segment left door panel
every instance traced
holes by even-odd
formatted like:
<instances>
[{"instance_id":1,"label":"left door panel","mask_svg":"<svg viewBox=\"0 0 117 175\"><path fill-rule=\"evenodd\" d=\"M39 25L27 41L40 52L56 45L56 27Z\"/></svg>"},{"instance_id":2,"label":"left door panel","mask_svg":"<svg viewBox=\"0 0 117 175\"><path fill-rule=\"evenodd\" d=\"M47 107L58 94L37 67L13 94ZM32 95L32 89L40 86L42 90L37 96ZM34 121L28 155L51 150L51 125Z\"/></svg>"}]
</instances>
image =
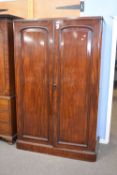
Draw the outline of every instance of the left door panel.
<instances>
[{"instance_id":1,"label":"left door panel","mask_svg":"<svg viewBox=\"0 0 117 175\"><path fill-rule=\"evenodd\" d=\"M52 142L51 134L52 130L52 126L51 105L50 97L52 94L51 82L52 80L52 48L51 50L52 44L52 29L53 27L51 22L47 21L40 22L36 21L30 22L26 21L24 25L23 21L19 23L15 22L15 58L16 80L17 112L18 121L19 139L29 140L40 143L44 143L51 144Z\"/></svg>"}]
</instances>

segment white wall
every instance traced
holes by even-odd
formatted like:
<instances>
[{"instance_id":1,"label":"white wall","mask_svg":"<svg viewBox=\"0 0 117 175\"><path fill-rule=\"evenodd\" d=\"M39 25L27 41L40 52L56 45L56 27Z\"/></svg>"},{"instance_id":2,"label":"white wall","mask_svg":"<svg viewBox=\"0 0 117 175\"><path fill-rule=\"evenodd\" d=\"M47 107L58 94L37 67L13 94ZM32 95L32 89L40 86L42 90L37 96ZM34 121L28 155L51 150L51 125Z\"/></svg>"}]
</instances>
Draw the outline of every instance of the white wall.
<instances>
[{"instance_id":1,"label":"white wall","mask_svg":"<svg viewBox=\"0 0 117 175\"><path fill-rule=\"evenodd\" d=\"M112 20L111 16L117 16L117 0L85 0L85 16L103 16L104 18L103 41L102 54L101 67L100 86L99 104L98 117L98 135L99 135L101 139L105 139L106 131L107 113L107 108L108 96L109 88L108 90L109 84L109 80L110 66L111 48L112 27Z\"/></svg>"}]
</instances>

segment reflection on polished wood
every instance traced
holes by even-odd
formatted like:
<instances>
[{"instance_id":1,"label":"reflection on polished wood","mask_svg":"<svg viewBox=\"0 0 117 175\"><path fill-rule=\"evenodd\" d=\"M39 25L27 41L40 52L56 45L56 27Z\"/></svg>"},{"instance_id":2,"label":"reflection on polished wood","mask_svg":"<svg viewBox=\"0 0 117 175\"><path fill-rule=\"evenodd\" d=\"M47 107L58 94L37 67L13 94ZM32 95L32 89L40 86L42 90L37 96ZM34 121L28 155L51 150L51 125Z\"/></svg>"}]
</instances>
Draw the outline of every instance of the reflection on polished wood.
<instances>
[{"instance_id":1,"label":"reflection on polished wood","mask_svg":"<svg viewBox=\"0 0 117 175\"><path fill-rule=\"evenodd\" d=\"M72 158L92 161L96 161L96 145L97 139L96 135L97 121L98 99L99 89L100 61L102 26L102 18L100 17L94 18L63 19L65 18L57 19L53 19L37 21L23 20L16 21L14 25L15 33L15 70L16 78L17 114L18 138L17 147L23 149L42 152Z\"/></svg>"}]
</instances>

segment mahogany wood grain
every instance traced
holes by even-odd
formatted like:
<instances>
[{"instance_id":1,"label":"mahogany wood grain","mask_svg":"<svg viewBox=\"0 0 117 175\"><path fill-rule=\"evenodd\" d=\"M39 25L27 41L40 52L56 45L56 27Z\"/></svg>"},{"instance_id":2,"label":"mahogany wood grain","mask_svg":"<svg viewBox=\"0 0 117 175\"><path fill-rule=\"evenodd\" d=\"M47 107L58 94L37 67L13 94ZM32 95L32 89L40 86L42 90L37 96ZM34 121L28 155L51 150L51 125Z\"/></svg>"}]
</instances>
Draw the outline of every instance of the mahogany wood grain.
<instances>
[{"instance_id":1,"label":"mahogany wood grain","mask_svg":"<svg viewBox=\"0 0 117 175\"><path fill-rule=\"evenodd\" d=\"M72 20L59 20L61 19L55 21L55 53L55 69L54 78L57 89L55 92L55 96L56 100L54 104L55 106L55 111L56 121L55 125L54 136L55 146L59 147L75 149L84 149L95 150L96 144L96 135L97 117L98 103L99 83L100 61L101 40L102 32L102 21L98 19L90 20L86 19ZM56 25L58 22L60 26L58 30L56 30Z\"/></svg>"},{"instance_id":2,"label":"mahogany wood grain","mask_svg":"<svg viewBox=\"0 0 117 175\"><path fill-rule=\"evenodd\" d=\"M18 134L19 138L30 139L38 142L50 144L52 141L52 119L50 102L52 93L51 80L52 82L52 46L51 42L52 34L52 30L53 26L51 22L45 21L37 22L15 23L16 30L15 33L15 42L17 42L15 49L16 49L15 65L16 69L16 85L17 92L16 94L17 98L18 130Z\"/></svg>"},{"instance_id":3,"label":"mahogany wood grain","mask_svg":"<svg viewBox=\"0 0 117 175\"><path fill-rule=\"evenodd\" d=\"M0 54L0 86L0 96L4 96L2 95L9 96L13 96L14 94L15 89L14 84L14 52L13 35L13 20L6 16L1 15L0 18Z\"/></svg>"},{"instance_id":4,"label":"mahogany wood grain","mask_svg":"<svg viewBox=\"0 0 117 175\"><path fill-rule=\"evenodd\" d=\"M57 116L58 120L57 125L58 128L57 139L58 144L72 145L76 146L80 145L87 147L88 143L88 133L89 123L88 118L89 120L89 115L90 103L89 105L90 97L90 81L92 54L91 56L92 44L92 33L91 29L86 26L79 25L75 22L71 24L67 25L63 21L62 28L60 25L60 28L56 34L56 44L54 44L58 46L57 52L58 52L57 56L59 61L58 66L59 66L58 79L58 103Z\"/></svg>"},{"instance_id":5,"label":"mahogany wood grain","mask_svg":"<svg viewBox=\"0 0 117 175\"><path fill-rule=\"evenodd\" d=\"M0 138L6 139L7 141L12 142L16 137L16 122L15 103L15 86L14 65L14 50L13 31L13 19L19 18L11 15L10 15L0 15Z\"/></svg>"},{"instance_id":6,"label":"mahogany wood grain","mask_svg":"<svg viewBox=\"0 0 117 175\"><path fill-rule=\"evenodd\" d=\"M5 96L0 96L0 138L4 139L11 143L13 143L15 141L16 137L16 132L17 128L16 123L16 117L15 102L15 97Z\"/></svg>"},{"instance_id":7,"label":"mahogany wood grain","mask_svg":"<svg viewBox=\"0 0 117 175\"><path fill-rule=\"evenodd\" d=\"M27 150L37 152L48 154L49 154L57 156L61 156L62 157L75 159L79 160L83 160L92 162L96 161L97 156L97 152L87 151L88 150L80 151L82 150L77 151L79 150L64 149L55 147L48 145L37 144L33 142L28 142L20 140L18 140L17 143L17 148L19 149L23 149L29 151Z\"/></svg>"},{"instance_id":8,"label":"mahogany wood grain","mask_svg":"<svg viewBox=\"0 0 117 175\"><path fill-rule=\"evenodd\" d=\"M59 19L37 20L18 20L14 22L15 36L15 63L16 85L16 104L17 112L18 138L17 147L24 149L73 158L92 161L96 161L96 145L97 139L96 135L98 102L99 87L100 65L101 42L102 32L102 17L86 18L71 19L63 18Z\"/></svg>"}]
</instances>

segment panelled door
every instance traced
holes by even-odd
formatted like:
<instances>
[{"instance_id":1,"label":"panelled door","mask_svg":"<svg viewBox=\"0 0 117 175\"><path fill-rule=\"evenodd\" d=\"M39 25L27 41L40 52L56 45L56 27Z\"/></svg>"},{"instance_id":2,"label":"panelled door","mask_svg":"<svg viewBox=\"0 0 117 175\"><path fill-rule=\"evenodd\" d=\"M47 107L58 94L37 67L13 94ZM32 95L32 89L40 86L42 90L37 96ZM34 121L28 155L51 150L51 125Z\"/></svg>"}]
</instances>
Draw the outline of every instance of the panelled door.
<instances>
[{"instance_id":1,"label":"panelled door","mask_svg":"<svg viewBox=\"0 0 117 175\"><path fill-rule=\"evenodd\" d=\"M15 48L16 52L15 57L16 81L16 91L17 105L18 127L18 139L28 140L29 141L48 144L52 144L52 117L51 113L52 79L52 60L53 40L52 42L53 33L52 35L53 27L52 22L46 21L36 21L34 22L28 21L24 23L22 22L19 23L15 22L15 44L16 42Z\"/></svg>"},{"instance_id":2,"label":"panelled door","mask_svg":"<svg viewBox=\"0 0 117 175\"><path fill-rule=\"evenodd\" d=\"M98 93L99 71L99 59L98 54L99 44L101 37L100 22L95 20L80 20L56 20L54 26L55 49L56 55L55 54L54 77L54 85L55 89L54 94L54 107L53 114L55 118L54 129L54 146L63 148L82 149L94 149L96 140L96 122L98 99Z\"/></svg>"},{"instance_id":3,"label":"panelled door","mask_svg":"<svg viewBox=\"0 0 117 175\"><path fill-rule=\"evenodd\" d=\"M18 128L18 139L21 139L33 142L50 144L55 147L67 149L80 150L95 150L96 140L97 111L98 107L99 75L100 59L99 61L100 56L101 26L101 21L95 18L91 20L83 19L82 18L77 20L69 19L52 20L44 21L15 21L15 59L16 89Z\"/></svg>"}]
</instances>

